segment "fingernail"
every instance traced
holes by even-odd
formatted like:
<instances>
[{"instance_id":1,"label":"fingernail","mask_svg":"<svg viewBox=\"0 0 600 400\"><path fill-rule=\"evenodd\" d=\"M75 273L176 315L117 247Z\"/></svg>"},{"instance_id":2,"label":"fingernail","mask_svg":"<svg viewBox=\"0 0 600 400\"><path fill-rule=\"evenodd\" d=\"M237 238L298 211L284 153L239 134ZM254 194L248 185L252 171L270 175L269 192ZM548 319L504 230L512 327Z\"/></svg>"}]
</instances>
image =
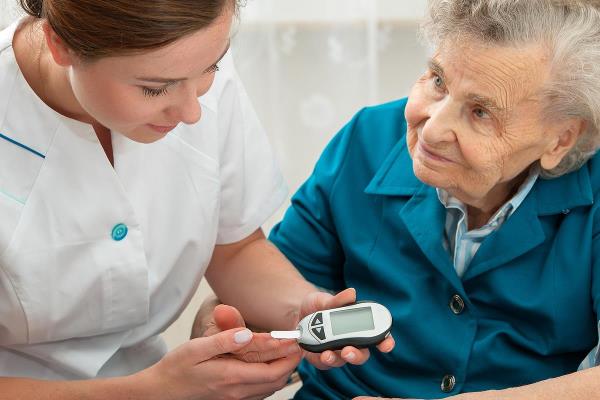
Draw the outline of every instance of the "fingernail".
<instances>
[{"instance_id":1,"label":"fingernail","mask_svg":"<svg viewBox=\"0 0 600 400\"><path fill-rule=\"evenodd\" d=\"M356 357L356 355L352 352L349 353L345 355L345 359L351 361L355 359Z\"/></svg>"},{"instance_id":2,"label":"fingernail","mask_svg":"<svg viewBox=\"0 0 600 400\"><path fill-rule=\"evenodd\" d=\"M329 363L333 363L335 359L335 357L333 353L330 353L332 354L328 354L330 355L328 356L326 361Z\"/></svg>"},{"instance_id":3,"label":"fingernail","mask_svg":"<svg viewBox=\"0 0 600 400\"><path fill-rule=\"evenodd\" d=\"M241 344L249 342L252 338L252 333L250 330L246 329L245 330L239 331L234 334L234 340L237 344Z\"/></svg>"}]
</instances>

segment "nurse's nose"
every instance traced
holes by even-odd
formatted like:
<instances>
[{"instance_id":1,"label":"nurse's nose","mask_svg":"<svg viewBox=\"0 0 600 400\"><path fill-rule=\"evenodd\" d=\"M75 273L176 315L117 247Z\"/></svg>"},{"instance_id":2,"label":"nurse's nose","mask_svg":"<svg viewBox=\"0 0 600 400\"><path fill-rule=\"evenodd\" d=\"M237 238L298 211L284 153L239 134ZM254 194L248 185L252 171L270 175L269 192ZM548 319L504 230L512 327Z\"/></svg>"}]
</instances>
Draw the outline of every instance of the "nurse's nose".
<instances>
[{"instance_id":1,"label":"nurse's nose","mask_svg":"<svg viewBox=\"0 0 600 400\"><path fill-rule=\"evenodd\" d=\"M176 119L186 124L193 124L199 121L201 117L201 106L195 91L186 91L185 97L184 95L177 104L172 106L169 113Z\"/></svg>"},{"instance_id":2,"label":"nurse's nose","mask_svg":"<svg viewBox=\"0 0 600 400\"><path fill-rule=\"evenodd\" d=\"M446 142L451 142L456 140L455 128L456 128L459 116L459 110L455 109L455 106L446 98L445 100L429 105L428 109L429 117L425 123L421 132L421 138L425 143L434 145L435 144Z\"/></svg>"}]
</instances>

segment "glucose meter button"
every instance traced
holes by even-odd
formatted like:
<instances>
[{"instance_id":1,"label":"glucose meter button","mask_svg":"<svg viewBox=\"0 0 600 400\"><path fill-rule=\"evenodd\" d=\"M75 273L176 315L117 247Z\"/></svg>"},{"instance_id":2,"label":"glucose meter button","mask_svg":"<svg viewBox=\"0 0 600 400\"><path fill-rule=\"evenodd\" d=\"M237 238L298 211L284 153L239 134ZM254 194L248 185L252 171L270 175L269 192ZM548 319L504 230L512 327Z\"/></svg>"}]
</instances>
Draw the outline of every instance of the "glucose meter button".
<instances>
[{"instance_id":1,"label":"glucose meter button","mask_svg":"<svg viewBox=\"0 0 600 400\"><path fill-rule=\"evenodd\" d=\"M325 340L325 333L324 328L325 327L322 326L318 327L312 328L312 331L315 336L319 339L321 340Z\"/></svg>"},{"instance_id":2,"label":"glucose meter button","mask_svg":"<svg viewBox=\"0 0 600 400\"><path fill-rule=\"evenodd\" d=\"M322 313L318 312L320 313L316 313L311 322L311 326L313 326L322 325L323 323Z\"/></svg>"}]
</instances>

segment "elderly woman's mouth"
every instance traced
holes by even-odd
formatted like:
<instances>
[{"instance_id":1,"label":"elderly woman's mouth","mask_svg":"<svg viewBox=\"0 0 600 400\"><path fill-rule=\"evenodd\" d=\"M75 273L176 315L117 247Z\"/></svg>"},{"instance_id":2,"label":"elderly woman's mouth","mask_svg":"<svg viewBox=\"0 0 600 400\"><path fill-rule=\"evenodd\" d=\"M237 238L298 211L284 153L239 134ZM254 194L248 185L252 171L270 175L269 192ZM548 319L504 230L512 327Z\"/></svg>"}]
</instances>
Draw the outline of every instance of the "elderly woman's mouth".
<instances>
[{"instance_id":1,"label":"elderly woman's mouth","mask_svg":"<svg viewBox=\"0 0 600 400\"><path fill-rule=\"evenodd\" d=\"M419 141L418 144L419 149L422 154L427 158L433 160L441 162L453 162L453 161L449 159L438 154L432 150L426 145Z\"/></svg>"}]
</instances>

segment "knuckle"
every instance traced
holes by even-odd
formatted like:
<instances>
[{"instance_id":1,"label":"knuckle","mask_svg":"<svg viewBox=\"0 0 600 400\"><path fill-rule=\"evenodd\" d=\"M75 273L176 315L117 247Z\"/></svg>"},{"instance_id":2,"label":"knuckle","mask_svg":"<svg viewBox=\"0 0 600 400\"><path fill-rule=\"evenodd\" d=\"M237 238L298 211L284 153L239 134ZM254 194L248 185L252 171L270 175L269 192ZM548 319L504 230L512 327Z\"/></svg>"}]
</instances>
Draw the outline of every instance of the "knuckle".
<instances>
[{"instance_id":1,"label":"knuckle","mask_svg":"<svg viewBox=\"0 0 600 400\"><path fill-rule=\"evenodd\" d=\"M262 362L261 357L259 352L247 352L241 355L242 362L243 361L249 363L258 363Z\"/></svg>"},{"instance_id":2,"label":"knuckle","mask_svg":"<svg viewBox=\"0 0 600 400\"><path fill-rule=\"evenodd\" d=\"M219 354L223 354L228 352L226 349L225 339L224 336L220 335L214 337L214 342L213 344L215 348L218 352Z\"/></svg>"}]
</instances>

